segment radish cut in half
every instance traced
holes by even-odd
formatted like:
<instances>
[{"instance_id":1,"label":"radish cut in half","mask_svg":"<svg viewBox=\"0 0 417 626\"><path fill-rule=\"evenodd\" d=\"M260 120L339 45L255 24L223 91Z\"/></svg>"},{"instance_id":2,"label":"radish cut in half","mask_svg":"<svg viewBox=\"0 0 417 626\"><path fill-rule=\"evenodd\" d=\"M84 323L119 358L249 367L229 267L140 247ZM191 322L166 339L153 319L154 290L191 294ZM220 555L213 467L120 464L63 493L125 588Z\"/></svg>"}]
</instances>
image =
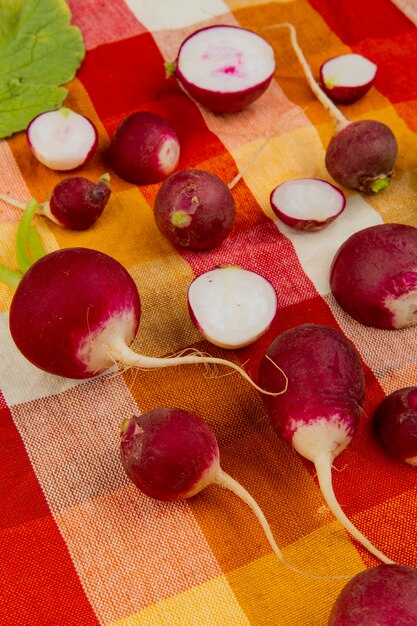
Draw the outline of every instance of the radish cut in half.
<instances>
[{"instance_id":1,"label":"radish cut in half","mask_svg":"<svg viewBox=\"0 0 417 626\"><path fill-rule=\"evenodd\" d=\"M67 108L63 107L57 110L48 111L37 116L30 123L27 129L26 134L29 145L36 158L44 165L51 169L61 171L73 170L85 164L92 155L97 145L98 137L97 131L93 123L86 117Z\"/></svg>"},{"instance_id":2,"label":"radish cut in half","mask_svg":"<svg viewBox=\"0 0 417 626\"><path fill-rule=\"evenodd\" d=\"M322 87L326 94L334 101L338 103L345 104L353 103L363 97L369 90L374 82L377 70L376 64L359 54L352 54L339 55L332 58L323 63L320 69L320 79Z\"/></svg>"},{"instance_id":3,"label":"radish cut in half","mask_svg":"<svg viewBox=\"0 0 417 626\"><path fill-rule=\"evenodd\" d=\"M271 207L281 221L295 229L312 231L321 229L339 216L345 208L346 200L344 193L332 184L320 179L308 178L299 178L290 180L280 184L272 192L270 198Z\"/></svg>"},{"instance_id":4,"label":"radish cut in half","mask_svg":"<svg viewBox=\"0 0 417 626\"><path fill-rule=\"evenodd\" d=\"M268 330L276 314L278 306L277 296L274 288L268 280L256 273L234 265L215 268L201 275L193 280L189 287L188 294L188 305L191 318L197 329L208 341L222 348L235 349L251 344Z\"/></svg>"},{"instance_id":5,"label":"radish cut in half","mask_svg":"<svg viewBox=\"0 0 417 626\"><path fill-rule=\"evenodd\" d=\"M167 66L168 73L174 73L188 94L202 105L215 112L231 112L243 109L261 96L271 82L275 69L275 60L273 48L261 37L252 31L238 27L221 25L204 28L193 33L182 43L175 63Z\"/></svg>"}]
</instances>

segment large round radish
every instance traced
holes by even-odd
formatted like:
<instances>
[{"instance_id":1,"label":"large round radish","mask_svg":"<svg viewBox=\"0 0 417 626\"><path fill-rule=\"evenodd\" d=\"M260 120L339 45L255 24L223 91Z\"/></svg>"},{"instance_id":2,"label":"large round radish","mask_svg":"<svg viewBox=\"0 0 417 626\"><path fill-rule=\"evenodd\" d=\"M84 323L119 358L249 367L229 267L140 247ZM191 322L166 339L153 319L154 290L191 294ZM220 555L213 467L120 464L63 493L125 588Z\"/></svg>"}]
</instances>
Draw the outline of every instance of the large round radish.
<instances>
[{"instance_id":1,"label":"large round radish","mask_svg":"<svg viewBox=\"0 0 417 626\"><path fill-rule=\"evenodd\" d=\"M417 324L417 228L407 225L388 223L369 227L353 234L341 245L333 260L330 271L330 284L331 290L338 303L349 315L362 324L383 329L399 329Z\"/></svg>"},{"instance_id":2,"label":"large round radish","mask_svg":"<svg viewBox=\"0 0 417 626\"><path fill-rule=\"evenodd\" d=\"M65 178L54 187L50 199L38 205L36 213L45 216L62 227L74 230L84 230L92 226L101 215L109 199L111 191L108 183L111 178L105 173L96 184L82 176L74 176ZM23 210L27 205L6 195L0 194L0 199Z\"/></svg>"},{"instance_id":3,"label":"large round radish","mask_svg":"<svg viewBox=\"0 0 417 626\"><path fill-rule=\"evenodd\" d=\"M51 169L61 171L73 170L85 164L92 156L96 148L98 140L98 133L93 123L88 118L65 107L56 110L44 112L33 119L28 126L26 133L28 143L35 157L43 164Z\"/></svg>"},{"instance_id":4,"label":"large round radish","mask_svg":"<svg viewBox=\"0 0 417 626\"><path fill-rule=\"evenodd\" d=\"M109 163L116 174L121 178L131 183L140 185L160 182L175 170L178 164L180 155L180 147L179 140L175 131L161 116L148 112L136 112L129 115L122 120L116 130L110 144L108 151Z\"/></svg>"},{"instance_id":5,"label":"large round radish","mask_svg":"<svg viewBox=\"0 0 417 626\"><path fill-rule=\"evenodd\" d=\"M197 494L210 485L216 485L231 491L248 505L259 521L273 551L284 565L293 571L312 578L321 579L346 578L342 576L318 576L299 570L288 563L274 540L270 527L259 505L243 486L222 470L220 463L218 442L209 427L197 414L177 408L156 408L140 416L125 420L121 427L120 454L122 465L129 479L147 496L161 501L173 501L184 500Z\"/></svg>"},{"instance_id":6,"label":"large round radish","mask_svg":"<svg viewBox=\"0 0 417 626\"><path fill-rule=\"evenodd\" d=\"M378 439L386 450L395 458L401 461L417 467L417 385L399 389L391 393L380 403L375 412L373 419L374 430Z\"/></svg>"},{"instance_id":7,"label":"large round radish","mask_svg":"<svg viewBox=\"0 0 417 626\"><path fill-rule=\"evenodd\" d=\"M221 347L232 349L243 347L252 343L268 330L276 314L278 304L275 290L271 283L260 275L237 266L230 265L215 268L195 278L190 285L188 291L188 305L191 318L197 328L206 339L212 343Z\"/></svg>"},{"instance_id":8,"label":"large round radish","mask_svg":"<svg viewBox=\"0 0 417 626\"><path fill-rule=\"evenodd\" d=\"M229 235L234 223L236 212L236 207L233 196L228 186L217 176L207 171L196 169L189 169L176 172L169 177L159 188L154 205L154 215L156 223L159 229L173 245L191 248L197 250L213 248L221 244L224 239Z\"/></svg>"},{"instance_id":9,"label":"large round radish","mask_svg":"<svg viewBox=\"0 0 417 626\"><path fill-rule=\"evenodd\" d=\"M391 564L392 565L383 564L367 569L355 575L344 587L334 603L328 622L328 626L415 626L417 622L417 569L403 565Z\"/></svg>"},{"instance_id":10,"label":"large round radish","mask_svg":"<svg viewBox=\"0 0 417 626\"><path fill-rule=\"evenodd\" d=\"M261 96L272 80L275 69L274 50L264 39L252 31L233 26L217 25L204 28L193 33L182 42L174 64L167 64L168 72L173 73L190 96L202 105L215 112L231 112L243 109Z\"/></svg>"},{"instance_id":11,"label":"large round radish","mask_svg":"<svg viewBox=\"0 0 417 626\"><path fill-rule=\"evenodd\" d=\"M335 102L343 104L349 104L355 102L364 96L369 90L374 83L377 71L377 66L367 58L359 54L351 53L333 57L324 62L320 68L320 80L323 91Z\"/></svg>"},{"instance_id":12,"label":"large round radish","mask_svg":"<svg viewBox=\"0 0 417 626\"><path fill-rule=\"evenodd\" d=\"M271 208L281 221L295 229L312 231L321 229L336 219L344 210L346 203L346 198L342 191L326 181L312 178L299 178L286 181L277 186L270 195Z\"/></svg>"},{"instance_id":13,"label":"large round radish","mask_svg":"<svg viewBox=\"0 0 417 626\"><path fill-rule=\"evenodd\" d=\"M66 248L43 256L26 271L17 288L11 303L9 321L11 335L18 349L31 363L52 374L77 379L91 377L104 371L117 362L142 368L157 368L185 364L208 363L225 365L237 371L257 389L263 392L237 364L220 358L205 356L199 353L167 358L148 357L136 353L128 347L136 335L140 318L140 300L136 285L127 270L113 258L98 251L85 248Z\"/></svg>"},{"instance_id":14,"label":"large round radish","mask_svg":"<svg viewBox=\"0 0 417 626\"><path fill-rule=\"evenodd\" d=\"M293 446L296 451L315 465L320 488L329 507L344 527L373 554L385 562L391 562L387 557L374 547L352 523L343 512L335 496L332 484L331 469L335 457L343 451L352 440L363 405L365 388L364 376L359 357L351 343L339 332L331 327L315 324L304 324L288 330L277 337L268 348L260 366L260 384L276 390L282 385L282 370L286 374L288 381L286 393L280 397L267 399L267 407L270 420L278 435Z\"/></svg>"}]
</instances>

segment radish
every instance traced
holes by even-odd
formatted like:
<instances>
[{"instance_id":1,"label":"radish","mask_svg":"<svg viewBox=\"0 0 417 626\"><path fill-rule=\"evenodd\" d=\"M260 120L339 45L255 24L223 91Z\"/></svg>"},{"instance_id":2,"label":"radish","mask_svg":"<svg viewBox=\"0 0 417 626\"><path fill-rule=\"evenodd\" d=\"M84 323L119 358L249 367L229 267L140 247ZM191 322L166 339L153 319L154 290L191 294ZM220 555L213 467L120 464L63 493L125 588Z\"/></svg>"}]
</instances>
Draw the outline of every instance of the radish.
<instances>
[{"instance_id":1,"label":"radish","mask_svg":"<svg viewBox=\"0 0 417 626\"><path fill-rule=\"evenodd\" d=\"M270 203L274 212L282 222L295 229L313 231L321 229L336 219L344 210L346 203L346 198L342 191L333 185L321 179L307 178L299 178L286 181L277 186L270 195Z\"/></svg>"},{"instance_id":2,"label":"radish","mask_svg":"<svg viewBox=\"0 0 417 626\"><path fill-rule=\"evenodd\" d=\"M335 102L343 104L349 104L355 102L364 96L369 90L374 83L378 66L360 54L351 53L337 56L327 60L320 66L320 80L323 91Z\"/></svg>"},{"instance_id":3,"label":"radish","mask_svg":"<svg viewBox=\"0 0 417 626\"><path fill-rule=\"evenodd\" d=\"M278 304L275 289L269 281L256 273L237 266L228 265L215 268L195 278L190 285L188 291L188 305L191 318L196 327L205 338L212 343L223 348L234 349L251 344L268 330L276 314Z\"/></svg>"},{"instance_id":4,"label":"radish","mask_svg":"<svg viewBox=\"0 0 417 626\"><path fill-rule=\"evenodd\" d=\"M39 162L51 169L60 171L73 170L85 164L92 157L98 142L98 134L95 126L88 118L65 107L56 110L48 111L35 117L28 125L26 135L28 143L33 153Z\"/></svg>"},{"instance_id":5,"label":"radish","mask_svg":"<svg viewBox=\"0 0 417 626\"><path fill-rule=\"evenodd\" d=\"M260 384L276 390L281 384L282 375L280 369L284 370L288 381L287 392L282 396L266 400L269 417L278 435L293 446L296 451L315 465L320 488L329 507L341 524L365 547L375 556L387 563L392 562L371 544L344 514L334 494L331 475L332 462L346 448L353 437L364 400L365 387L364 376L359 357L351 343L339 332L331 327L315 324L304 324L288 330L277 337L268 348L261 362L259 376Z\"/></svg>"},{"instance_id":6,"label":"radish","mask_svg":"<svg viewBox=\"0 0 417 626\"><path fill-rule=\"evenodd\" d=\"M158 191L154 205L154 215L157 226L164 236L174 245L200 250L216 247L229 235L234 223L236 212L236 207L234 199L229 187L217 176L207 171L196 169L189 169L176 172L163 182Z\"/></svg>"},{"instance_id":7,"label":"radish","mask_svg":"<svg viewBox=\"0 0 417 626\"><path fill-rule=\"evenodd\" d=\"M382 329L397 329L417 325L417 228L408 225L388 223L375 225L356 232L347 239L337 251L330 268L330 284L331 290L338 303L349 315L362 324Z\"/></svg>"},{"instance_id":8,"label":"radish","mask_svg":"<svg viewBox=\"0 0 417 626\"><path fill-rule=\"evenodd\" d=\"M109 199L111 191L109 185L110 178L108 174L104 174L96 184L85 178L78 176L68 177L59 182L53 190L50 199L38 205L36 213L45 216L62 227L74 230L85 230L92 226L101 215ZM6 195L0 194L0 199L18 208L25 209L25 204Z\"/></svg>"},{"instance_id":9,"label":"radish","mask_svg":"<svg viewBox=\"0 0 417 626\"><path fill-rule=\"evenodd\" d=\"M411 465L417 467L417 385L399 389L390 394L379 404L373 418L373 423L375 432L378 439L386 450L395 458Z\"/></svg>"},{"instance_id":10,"label":"radish","mask_svg":"<svg viewBox=\"0 0 417 626\"><path fill-rule=\"evenodd\" d=\"M161 116L150 112L135 112L124 118L118 126L111 141L108 151L108 160L115 173L124 180L137 185L149 184L159 182L165 178L175 170L178 164L180 155L180 144L176 132Z\"/></svg>"},{"instance_id":11,"label":"radish","mask_svg":"<svg viewBox=\"0 0 417 626\"><path fill-rule=\"evenodd\" d=\"M182 42L175 61L166 65L168 76L174 75L188 94L201 105L215 112L233 112L243 109L260 97L271 83L275 70L274 50L261 36L249 30L234 26L216 25L203 28L194 32Z\"/></svg>"},{"instance_id":12,"label":"radish","mask_svg":"<svg viewBox=\"0 0 417 626\"><path fill-rule=\"evenodd\" d=\"M218 443L209 426L198 416L191 412L177 408L157 408L139 416L124 420L121 426L120 449L121 462L126 474L136 487L147 496L162 501L180 501L194 496L210 485L217 485L232 492L248 505L258 520L273 551L283 564L293 571L311 578L324 580L345 578L345 576L318 576L299 570L288 563L274 540L270 527L260 507L251 495L234 479L222 470L220 464Z\"/></svg>"},{"instance_id":13,"label":"radish","mask_svg":"<svg viewBox=\"0 0 417 626\"><path fill-rule=\"evenodd\" d=\"M224 359L202 355L196 351L188 355L165 358L149 357L137 354L129 348L138 330L141 309L139 296L135 282L125 268L113 258L103 253L86 248L67 248L45 255L28 268L19 282L10 307L9 323L11 335L17 347L26 359L36 366L52 374L75 379L92 377L106 370L116 362L141 368L157 368L187 364L208 363L225 365L237 371L258 390L262 391L238 365Z\"/></svg>"},{"instance_id":14,"label":"radish","mask_svg":"<svg viewBox=\"0 0 417 626\"><path fill-rule=\"evenodd\" d=\"M417 622L417 569L403 565L391 564L392 565L382 564L367 569L357 574L347 583L338 596L334 604L328 620L328 626L415 626Z\"/></svg>"},{"instance_id":15,"label":"radish","mask_svg":"<svg viewBox=\"0 0 417 626\"><path fill-rule=\"evenodd\" d=\"M294 26L289 23L281 23L270 28L285 27L290 29L291 41L295 52L301 64L310 87L317 98L330 114L336 126L336 132L328 144L325 157L325 164L329 173L336 182L348 188L355 189L368 194L376 193L389 186L398 152L398 147L396 139L389 127L380 122L372 120L365 120L350 122L341 112L319 86L315 80L303 53L298 44Z\"/></svg>"}]
</instances>

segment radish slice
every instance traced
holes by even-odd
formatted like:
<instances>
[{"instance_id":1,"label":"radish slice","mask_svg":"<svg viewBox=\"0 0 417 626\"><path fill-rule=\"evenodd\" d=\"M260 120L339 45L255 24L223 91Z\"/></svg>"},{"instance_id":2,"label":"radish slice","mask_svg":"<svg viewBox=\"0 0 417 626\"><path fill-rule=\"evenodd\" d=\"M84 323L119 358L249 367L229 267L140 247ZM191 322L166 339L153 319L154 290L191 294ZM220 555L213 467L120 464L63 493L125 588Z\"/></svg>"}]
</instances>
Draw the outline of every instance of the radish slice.
<instances>
[{"instance_id":1,"label":"radish slice","mask_svg":"<svg viewBox=\"0 0 417 626\"><path fill-rule=\"evenodd\" d=\"M296 229L312 231L321 229L334 220L345 209L346 199L342 191L333 185L321 179L307 178L300 178L287 181L277 186L272 192L270 198L271 207L282 222Z\"/></svg>"},{"instance_id":2,"label":"radish slice","mask_svg":"<svg viewBox=\"0 0 417 626\"><path fill-rule=\"evenodd\" d=\"M85 164L92 155L97 145L98 137L97 131L93 123L86 117L64 107L57 110L45 112L34 118L30 123L27 129L26 134L29 145L36 158L44 165L53 170L64 171L75 169Z\"/></svg>"},{"instance_id":3,"label":"radish slice","mask_svg":"<svg viewBox=\"0 0 417 626\"><path fill-rule=\"evenodd\" d=\"M333 101L344 104L353 103L365 95L369 90L374 82L377 70L377 66L366 58L359 54L346 54L338 56L332 58L323 63L320 69L320 79L322 87L325 92Z\"/></svg>"},{"instance_id":4,"label":"radish slice","mask_svg":"<svg viewBox=\"0 0 417 626\"><path fill-rule=\"evenodd\" d=\"M175 63L167 66L168 72L174 73L189 95L202 105L213 111L222 112L230 112L240 110L252 103L265 91L272 79L275 69L274 50L264 39L252 31L237 27L220 25L204 28L193 33L181 45Z\"/></svg>"},{"instance_id":5,"label":"radish slice","mask_svg":"<svg viewBox=\"0 0 417 626\"><path fill-rule=\"evenodd\" d=\"M256 273L233 265L216 268L201 275L193 280L188 291L188 305L191 318L196 327L205 338L212 343L223 348L236 349L251 344L267 331L276 314L278 305L275 289L268 280Z\"/></svg>"}]
</instances>

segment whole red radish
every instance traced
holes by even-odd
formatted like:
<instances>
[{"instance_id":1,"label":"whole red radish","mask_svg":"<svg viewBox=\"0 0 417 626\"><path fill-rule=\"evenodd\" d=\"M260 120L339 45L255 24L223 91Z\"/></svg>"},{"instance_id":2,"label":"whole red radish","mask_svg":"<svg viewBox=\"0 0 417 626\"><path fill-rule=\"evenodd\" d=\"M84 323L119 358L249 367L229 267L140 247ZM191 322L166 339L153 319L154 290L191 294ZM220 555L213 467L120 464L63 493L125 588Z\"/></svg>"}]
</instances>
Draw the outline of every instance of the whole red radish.
<instances>
[{"instance_id":1,"label":"whole red radish","mask_svg":"<svg viewBox=\"0 0 417 626\"><path fill-rule=\"evenodd\" d=\"M353 438L362 409L365 391L364 375L359 357L353 346L339 331L327 326L316 324L304 324L287 330L277 337L268 348L261 362L259 377L260 383L271 389L278 389L283 382L282 371L286 374L288 381L286 393L279 397L267 398L266 402L269 418L278 435L290 444L305 458L314 463L320 488L329 507L339 521L363 546L384 562L391 562L355 527L342 510L334 494L331 470L334 459L347 447Z\"/></svg>"},{"instance_id":2,"label":"whole red radish","mask_svg":"<svg viewBox=\"0 0 417 626\"><path fill-rule=\"evenodd\" d=\"M375 412L373 418L374 429L376 436L388 453L398 460L417 467L417 385L399 389L390 394L380 403Z\"/></svg>"},{"instance_id":3,"label":"whole red radish","mask_svg":"<svg viewBox=\"0 0 417 626\"><path fill-rule=\"evenodd\" d=\"M218 246L229 235L234 223L236 212L236 205L232 194L228 186L217 176L207 171L196 169L189 169L173 173L159 188L154 205L154 216L158 228L173 245L199 250L212 248Z\"/></svg>"},{"instance_id":4,"label":"whole red radish","mask_svg":"<svg viewBox=\"0 0 417 626\"><path fill-rule=\"evenodd\" d=\"M342 104L349 104L355 102L364 96L369 90L374 83L377 71L377 66L367 58L359 54L353 53L335 56L325 61L320 68L320 84L323 90L332 101Z\"/></svg>"},{"instance_id":5,"label":"whole red radish","mask_svg":"<svg viewBox=\"0 0 417 626\"><path fill-rule=\"evenodd\" d=\"M357 321L365 325L383 329L397 329L417 325L417 228L408 225L388 223L375 225L356 232L343 243L335 254L330 270L330 285L332 293L341 307Z\"/></svg>"},{"instance_id":6,"label":"whole red radish","mask_svg":"<svg viewBox=\"0 0 417 626\"><path fill-rule=\"evenodd\" d=\"M175 75L185 90L192 98L205 107L215 112L233 112L243 109L256 100L265 92L273 77L275 69L274 49L260 36L249 30L234 26L216 25L203 28L194 32L183 41L179 49L175 62L167 65L167 73Z\"/></svg>"},{"instance_id":7,"label":"whole red radish","mask_svg":"<svg viewBox=\"0 0 417 626\"><path fill-rule=\"evenodd\" d=\"M159 182L165 178L174 171L178 164L180 155L180 144L176 133L164 118L151 112L136 112L129 115L122 120L115 131L108 150L108 160L115 173L122 179L134 184L141 185Z\"/></svg>"},{"instance_id":8,"label":"whole red radish","mask_svg":"<svg viewBox=\"0 0 417 626\"><path fill-rule=\"evenodd\" d=\"M355 575L344 587L337 598L330 614L327 626L415 626L417 622L417 569L403 565L391 564L382 564L367 569Z\"/></svg>"}]
</instances>

